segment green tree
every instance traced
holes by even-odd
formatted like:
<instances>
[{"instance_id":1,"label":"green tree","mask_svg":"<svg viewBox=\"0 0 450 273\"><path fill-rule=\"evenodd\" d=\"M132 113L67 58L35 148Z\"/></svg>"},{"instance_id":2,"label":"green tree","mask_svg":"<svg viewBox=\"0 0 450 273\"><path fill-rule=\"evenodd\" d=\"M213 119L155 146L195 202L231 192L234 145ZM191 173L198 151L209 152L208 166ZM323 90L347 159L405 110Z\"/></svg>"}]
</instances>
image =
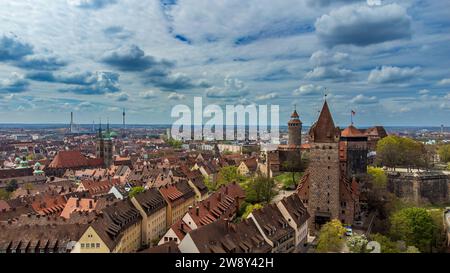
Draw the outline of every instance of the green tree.
<instances>
[{"instance_id":1,"label":"green tree","mask_svg":"<svg viewBox=\"0 0 450 273\"><path fill-rule=\"evenodd\" d=\"M441 146L440 146L438 150L439 157L441 161L445 163L446 162L450 162L450 144L446 144Z\"/></svg>"},{"instance_id":2,"label":"green tree","mask_svg":"<svg viewBox=\"0 0 450 273\"><path fill-rule=\"evenodd\" d=\"M390 231L392 238L397 240L401 240L405 242L409 245L417 246L421 252L429 252L434 242L437 230L436 225L430 213L425 208L419 208L411 207L409 208L401 209L393 214L390 219L391 226Z\"/></svg>"},{"instance_id":3,"label":"green tree","mask_svg":"<svg viewBox=\"0 0 450 273\"><path fill-rule=\"evenodd\" d=\"M335 219L322 226L319 233L319 237L317 247L317 252L321 253L332 252L340 252L344 244L345 240L344 236L346 231L342 224L339 220Z\"/></svg>"},{"instance_id":4,"label":"green tree","mask_svg":"<svg viewBox=\"0 0 450 273\"><path fill-rule=\"evenodd\" d=\"M33 184L31 183L26 183L24 187L26 190L32 190L33 188Z\"/></svg>"},{"instance_id":5,"label":"green tree","mask_svg":"<svg viewBox=\"0 0 450 273\"><path fill-rule=\"evenodd\" d=\"M263 208L263 206L261 204L257 203L255 204L248 204L245 209L245 211L242 216L242 219L246 219L250 213L254 211L255 210Z\"/></svg>"},{"instance_id":6,"label":"green tree","mask_svg":"<svg viewBox=\"0 0 450 273\"><path fill-rule=\"evenodd\" d=\"M396 242L391 241L391 239L384 235L377 233L370 236L371 240L379 243L381 248L381 253L399 253L400 251ZM369 250L368 250L369 252L371 251Z\"/></svg>"},{"instance_id":7,"label":"green tree","mask_svg":"<svg viewBox=\"0 0 450 273\"><path fill-rule=\"evenodd\" d=\"M144 187L138 186L136 187L132 187L128 194L129 198L131 198L135 196L140 193L145 191Z\"/></svg>"},{"instance_id":8,"label":"green tree","mask_svg":"<svg viewBox=\"0 0 450 273\"><path fill-rule=\"evenodd\" d=\"M4 189L0 189L0 200L9 200L11 193Z\"/></svg>"},{"instance_id":9,"label":"green tree","mask_svg":"<svg viewBox=\"0 0 450 273\"><path fill-rule=\"evenodd\" d=\"M347 245L351 252L356 253L362 253L366 251L366 247L368 243L368 241L365 235L352 235L347 241Z\"/></svg>"},{"instance_id":10,"label":"green tree","mask_svg":"<svg viewBox=\"0 0 450 273\"><path fill-rule=\"evenodd\" d=\"M258 176L244 184L244 188L246 192L246 201L250 203L269 203L276 194L275 186L275 182L273 178L269 178L262 176Z\"/></svg>"},{"instance_id":11,"label":"green tree","mask_svg":"<svg viewBox=\"0 0 450 273\"><path fill-rule=\"evenodd\" d=\"M406 252L407 253L420 253L419 249L413 246L408 246Z\"/></svg>"},{"instance_id":12,"label":"green tree","mask_svg":"<svg viewBox=\"0 0 450 273\"><path fill-rule=\"evenodd\" d=\"M296 173L300 172L302 167L302 160L300 155L289 155L287 159L287 160L282 163L282 167L287 171L291 173L292 184L297 185L296 177Z\"/></svg>"},{"instance_id":13,"label":"green tree","mask_svg":"<svg viewBox=\"0 0 450 273\"><path fill-rule=\"evenodd\" d=\"M382 168L378 168L369 166L367 170L367 172L370 177L370 179L374 188L386 188L387 184L387 176Z\"/></svg>"},{"instance_id":14,"label":"green tree","mask_svg":"<svg viewBox=\"0 0 450 273\"><path fill-rule=\"evenodd\" d=\"M242 175L238 172L238 168L234 166L227 166L220 169L217 178L217 188L221 185L226 185L234 181L235 181L240 184L246 181L247 179L246 177Z\"/></svg>"},{"instance_id":15,"label":"green tree","mask_svg":"<svg viewBox=\"0 0 450 273\"><path fill-rule=\"evenodd\" d=\"M377 164L393 168L401 166L409 168L417 167L426 167L428 163L427 155L425 147L422 143L408 138L391 135L380 140L377 144Z\"/></svg>"},{"instance_id":16,"label":"green tree","mask_svg":"<svg viewBox=\"0 0 450 273\"><path fill-rule=\"evenodd\" d=\"M18 184L17 180L14 179L10 180L7 184L5 189L9 192L13 192L18 188Z\"/></svg>"},{"instance_id":17,"label":"green tree","mask_svg":"<svg viewBox=\"0 0 450 273\"><path fill-rule=\"evenodd\" d=\"M433 244L433 248L438 252L440 252L444 250L446 246L446 231L443 222L442 216L444 213L443 209L431 209L427 211L430 213L436 227L434 235Z\"/></svg>"}]
</instances>

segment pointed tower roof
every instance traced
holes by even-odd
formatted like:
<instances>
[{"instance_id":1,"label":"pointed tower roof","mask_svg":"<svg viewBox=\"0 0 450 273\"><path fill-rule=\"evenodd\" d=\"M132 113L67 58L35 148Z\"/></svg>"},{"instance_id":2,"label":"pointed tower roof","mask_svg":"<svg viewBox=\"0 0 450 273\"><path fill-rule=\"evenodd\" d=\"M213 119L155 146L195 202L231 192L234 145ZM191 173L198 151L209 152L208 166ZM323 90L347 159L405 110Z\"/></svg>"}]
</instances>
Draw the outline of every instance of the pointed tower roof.
<instances>
[{"instance_id":1,"label":"pointed tower roof","mask_svg":"<svg viewBox=\"0 0 450 273\"><path fill-rule=\"evenodd\" d=\"M289 120L289 124L294 123L301 123L300 118L299 120L299 116L296 110L296 106L293 107L295 107L293 112L292 113L290 117L291 117L290 122Z\"/></svg>"},{"instance_id":2,"label":"pointed tower roof","mask_svg":"<svg viewBox=\"0 0 450 273\"><path fill-rule=\"evenodd\" d=\"M310 134L313 138L313 142L335 142L336 130L333 119L331 114L326 99L325 101L317 121L311 128Z\"/></svg>"}]
</instances>

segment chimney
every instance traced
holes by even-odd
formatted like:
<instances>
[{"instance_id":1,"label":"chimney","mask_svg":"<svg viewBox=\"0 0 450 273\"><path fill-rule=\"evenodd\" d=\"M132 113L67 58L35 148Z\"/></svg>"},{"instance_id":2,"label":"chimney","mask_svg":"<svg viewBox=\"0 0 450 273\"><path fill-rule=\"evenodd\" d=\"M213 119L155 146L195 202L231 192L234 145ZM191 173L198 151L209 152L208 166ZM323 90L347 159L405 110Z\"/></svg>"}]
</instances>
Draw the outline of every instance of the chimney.
<instances>
[{"instance_id":1,"label":"chimney","mask_svg":"<svg viewBox=\"0 0 450 273\"><path fill-rule=\"evenodd\" d=\"M199 216L199 206L197 206L196 209L196 215Z\"/></svg>"},{"instance_id":2,"label":"chimney","mask_svg":"<svg viewBox=\"0 0 450 273\"><path fill-rule=\"evenodd\" d=\"M228 188L230 187L226 186L225 187L225 193L227 196L229 191Z\"/></svg>"},{"instance_id":3,"label":"chimney","mask_svg":"<svg viewBox=\"0 0 450 273\"><path fill-rule=\"evenodd\" d=\"M80 198L77 198L76 202L76 206L77 208L80 207Z\"/></svg>"},{"instance_id":4,"label":"chimney","mask_svg":"<svg viewBox=\"0 0 450 273\"><path fill-rule=\"evenodd\" d=\"M92 209L93 207L93 201L91 200L89 200L89 209Z\"/></svg>"}]
</instances>

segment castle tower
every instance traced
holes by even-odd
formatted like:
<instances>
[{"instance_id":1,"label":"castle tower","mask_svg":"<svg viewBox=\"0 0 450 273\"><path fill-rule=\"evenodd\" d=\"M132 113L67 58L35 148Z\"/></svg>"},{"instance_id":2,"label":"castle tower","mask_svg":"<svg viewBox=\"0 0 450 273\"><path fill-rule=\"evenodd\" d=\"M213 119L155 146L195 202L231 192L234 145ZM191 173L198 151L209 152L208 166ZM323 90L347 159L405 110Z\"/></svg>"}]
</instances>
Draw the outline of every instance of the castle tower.
<instances>
[{"instance_id":1,"label":"castle tower","mask_svg":"<svg viewBox=\"0 0 450 273\"><path fill-rule=\"evenodd\" d=\"M288 123L288 145L291 146L291 145L300 146L301 144L301 137L302 123L299 118L299 116L296 110L296 108L292 114L291 113L291 118Z\"/></svg>"},{"instance_id":2,"label":"castle tower","mask_svg":"<svg viewBox=\"0 0 450 273\"><path fill-rule=\"evenodd\" d=\"M332 219L339 219L340 196L339 195L339 184L340 174L338 141L339 137L339 130L336 130L327 102L325 101L317 122L312 126L309 134L311 143L310 160L310 180L309 191L308 210L313 220L314 224L320 225Z\"/></svg>"},{"instance_id":3,"label":"castle tower","mask_svg":"<svg viewBox=\"0 0 450 273\"><path fill-rule=\"evenodd\" d=\"M367 164L368 144L367 146L368 137L352 125L350 125L341 132L340 143L341 159L341 169L344 175L347 179L351 180L356 177L357 178L367 173Z\"/></svg>"}]
</instances>

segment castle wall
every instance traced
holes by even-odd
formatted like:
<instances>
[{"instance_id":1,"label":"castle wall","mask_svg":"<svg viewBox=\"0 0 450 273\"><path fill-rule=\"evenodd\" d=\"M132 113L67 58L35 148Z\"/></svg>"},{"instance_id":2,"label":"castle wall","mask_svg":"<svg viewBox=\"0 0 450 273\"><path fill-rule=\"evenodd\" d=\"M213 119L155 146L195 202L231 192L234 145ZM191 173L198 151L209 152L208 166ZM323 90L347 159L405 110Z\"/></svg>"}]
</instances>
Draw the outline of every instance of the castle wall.
<instances>
[{"instance_id":1,"label":"castle wall","mask_svg":"<svg viewBox=\"0 0 450 273\"><path fill-rule=\"evenodd\" d=\"M428 202L434 204L445 203L450 201L450 176L443 174L417 174L392 172L388 174L388 190L393 193L398 197L417 203L421 203Z\"/></svg>"}]
</instances>

